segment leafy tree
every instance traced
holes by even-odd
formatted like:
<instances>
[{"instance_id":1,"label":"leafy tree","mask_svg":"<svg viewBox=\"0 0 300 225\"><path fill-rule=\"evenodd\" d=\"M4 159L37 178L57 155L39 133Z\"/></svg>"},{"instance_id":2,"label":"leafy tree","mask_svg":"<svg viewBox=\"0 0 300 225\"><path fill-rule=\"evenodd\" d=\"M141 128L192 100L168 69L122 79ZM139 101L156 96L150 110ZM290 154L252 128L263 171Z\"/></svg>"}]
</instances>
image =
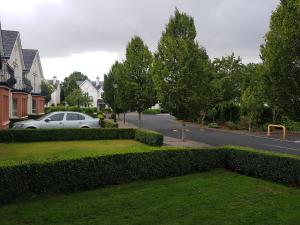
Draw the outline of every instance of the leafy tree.
<instances>
[{"instance_id":1,"label":"leafy tree","mask_svg":"<svg viewBox=\"0 0 300 225\"><path fill-rule=\"evenodd\" d=\"M209 102L210 90L208 86L208 57L204 48L201 48L195 40L196 36L196 30L193 18L184 13L180 13L176 8L174 16L171 16L170 20L162 34L155 57L153 69L153 74L158 94L158 98L163 108L167 110L178 119L182 121L182 141L185 137L185 121L196 116L207 109L207 103Z\"/></svg>"},{"instance_id":2,"label":"leafy tree","mask_svg":"<svg viewBox=\"0 0 300 225\"><path fill-rule=\"evenodd\" d=\"M152 54L141 38L135 35L128 44L126 50L126 60L124 63L126 73L124 74L123 78L127 88L128 101L127 103L132 111L137 111L139 115L139 127L141 127L141 113L146 109L152 106L156 103L156 95L152 78L151 67L153 59Z\"/></svg>"},{"instance_id":3,"label":"leafy tree","mask_svg":"<svg viewBox=\"0 0 300 225\"><path fill-rule=\"evenodd\" d=\"M112 65L112 66L109 72L109 73L104 76L104 93L103 97L106 104L107 104L114 110L115 110L114 114L123 113L124 113L124 121L125 119L125 114L129 109L128 101L129 101L127 93L126 81L124 80L125 72L124 64L117 61Z\"/></svg>"},{"instance_id":4,"label":"leafy tree","mask_svg":"<svg viewBox=\"0 0 300 225\"><path fill-rule=\"evenodd\" d=\"M53 93L54 89L54 87L46 81L44 80L42 80L41 85L41 95L45 97L45 103L47 104L51 99L51 94Z\"/></svg>"},{"instance_id":5,"label":"leafy tree","mask_svg":"<svg viewBox=\"0 0 300 225\"><path fill-rule=\"evenodd\" d=\"M79 107L84 105L88 107L91 101L88 95L81 93L83 92L79 89L74 89L66 98L67 103L72 106L76 106Z\"/></svg>"},{"instance_id":6,"label":"leafy tree","mask_svg":"<svg viewBox=\"0 0 300 225\"><path fill-rule=\"evenodd\" d=\"M272 106L282 110L286 115L295 120L300 120L300 53L300 4L299 0L282 0L279 6L272 14L270 26L270 30L265 37L265 44L261 48L261 55L265 69L265 73L264 80L265 84L268 88L268 103Z\"/></svg>"},{"instance_id":7,"label":"leafy tree","mask_svg":"<svg viewBox=\"0 0 300 225\"><path fill-rule=\"evenodd\" d=\"M243 78L243 72L244 66L240 57L236 57L233 52L231 55L220 58L222 59L217 58L213 61L213 65L215 72L215 78L213 82L215 89L218 90L218 107L220 111L222 118L224 111L229 111L229 120L232 121L233 119L233 111L237 106L240 100L242 92Z\"/></svg>"},{"instance_id":8,"label":"leafy tree","mask_svg":"<svg viewBox=\"0 0 300 225\"><path fill-rule=\"evenodd\" d=\"M78 85L77 85L76 81L82 81L88 79L88 77L80 72L75 71L63 80L65 81L62 84L62 90L63 96L62 101L70 95L75 89L79 89Z\"/></svg>"}]
</instances>

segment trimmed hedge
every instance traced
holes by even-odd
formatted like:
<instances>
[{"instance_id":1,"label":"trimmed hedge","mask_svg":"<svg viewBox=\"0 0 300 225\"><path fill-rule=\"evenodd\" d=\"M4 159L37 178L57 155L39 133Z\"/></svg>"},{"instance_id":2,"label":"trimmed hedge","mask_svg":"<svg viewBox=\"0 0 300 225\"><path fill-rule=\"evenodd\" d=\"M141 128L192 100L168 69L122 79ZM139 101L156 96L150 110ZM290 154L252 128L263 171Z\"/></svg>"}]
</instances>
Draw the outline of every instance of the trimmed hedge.
<instances>
[{"instance_id":1,"label":"trimmed hedge","mask_svg":"<svg viewBox=\"0 0 300 225\"><path fill-rule=\"evenodd\" d=\"M85 158L73 160L68 160L36 164L37 163L0 168L0 204L6 203L23 196L33 196L37 194L48 193L72 192L80 190L86 190L107 185L120 184L138 180L146 180L160 178L170 176L177 176L195 172L200 172L223 167L223 161L220 157L218 151L206 150L201 151L195 150L180 150L175 151L156 151L144 153L112 155L92 158Z\"/></svg>"},{"instance_id":2,"label":"trimmed hedge","mask_svg":"<svg viewBox=\"0 0 300 225\"><path fill-rule=\"evenodd\" d=\"M116 139L134 139L135 135L135 129L128 128L120 129L106 129L97 128L93 129L9 129L0 131L0 142L25 142L48 141L53 141L74 140L93 140Z\"/></svg>"},{"instance_id":3,"label":"trimmed hedge","mask_svg":"<svg viewBox=\"0 0 300 225\"><path fill-rule=\"evenodd\" d=\"M159 133L152 131L140 129L138 129L135 131L135 135L134 139L140 142L148 144L148 145L159 146L163 145L163 135Z\"/></svg>"},{"instance_id":4,"label":"trimmed hedge","mask_svg":"<svg viewBox=\"0 0 300 225\"><path fill-rule=\"evenodd\" d=\"M163 135L159 133L151 131L131 128L121 128L123 129L112 128L102 129L96 128L94 129L9 129L0 131L0 142L27 142L50 141L78 140L97 140L120 139L134 139L138 141L146 144L155 146L159 146L163 145Z\"/></svg>"},{"instance_id":5,"label":"trimmed hedge","mask_svg":"<svg viewBox=\"0 0 300 225\"><path fill-rule=\"evenodd\" d=\"M257 177L276 182L300 187L300 157L294 157L278 154L254 151L240 147L221 147L202 150L194 150L190 149L144 152L146 153L133 153L84 158L73 160L67 160L28 164L5 167L0 167L0 204L4 204L20 197L46 193L74 192L80 190L85 190L108 185L125 183L137 180L146 180L166 177L169 176L178 176L190 173L207 171L218 168L225 168L243 174Z\"/></svg>"}]
</instances>

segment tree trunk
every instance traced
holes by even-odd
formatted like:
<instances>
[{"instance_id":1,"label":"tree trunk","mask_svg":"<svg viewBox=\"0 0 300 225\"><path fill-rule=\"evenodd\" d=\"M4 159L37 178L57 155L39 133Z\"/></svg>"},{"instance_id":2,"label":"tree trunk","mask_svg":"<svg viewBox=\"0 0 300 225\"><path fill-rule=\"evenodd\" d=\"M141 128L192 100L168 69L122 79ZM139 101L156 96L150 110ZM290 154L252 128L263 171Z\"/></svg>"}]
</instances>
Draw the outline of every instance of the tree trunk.
<instances>
[{"instance_id":1,"label":"tree trunk","mask_svg":"<svg viewBox=\"0 0 300 225\"><path fill-rule=\"evenodd\" d=\"M206 116L206 112L204 112L201 119L201 125L203 126L204 125L204 121Z\"/></svg>"},{"instance_id":2,"label":"tree trunk","mask_svg":"<svg viewBox=\"0 0 300 225\"><path fill-rule=\"evenodd\" d=\"M138 112L139 117L138 122L138 127L141 128L141 112Z\"/></svg>"},{"instance_id":3,"label":"tree trunk","mask_svg":"<svg viewBox=\"0 0 300 225\"><path fill-rule=\"evenodd\" d=\"M183 119L182 121L182 125L181 134L181 139L183 143L185 140L185 123Z\"/></svg>"},{"instance_id":4,"label":"tree trunk","mask_svg":"<svg viewBox=\"0 0 300 225\"><path fill-rule=\"evenodd\" d=\"M123 116L123 122L125 125L126 119L126 113L124 111Z\"/></svg>"},{"instance_id":5,"label":"tree trunk","mask_svg":"<svg viewBox=\"0 0 300 225\"><path fill-rule=\"evenodd\" d=\"M248 124L248 130L250 133L252 129L251 124L251 119L249 117Z\"/></svg>"},{"instance_id":6,"label":"tree trunk","mask_svg":"<svg viewBox=\"0 0 300 225\"><path fill-rule=\"evenodd\" d=\"M275 123L276 119L276 110L277 109L273 108L272 113L272 123Z\"/></svg>"}]
</instances>

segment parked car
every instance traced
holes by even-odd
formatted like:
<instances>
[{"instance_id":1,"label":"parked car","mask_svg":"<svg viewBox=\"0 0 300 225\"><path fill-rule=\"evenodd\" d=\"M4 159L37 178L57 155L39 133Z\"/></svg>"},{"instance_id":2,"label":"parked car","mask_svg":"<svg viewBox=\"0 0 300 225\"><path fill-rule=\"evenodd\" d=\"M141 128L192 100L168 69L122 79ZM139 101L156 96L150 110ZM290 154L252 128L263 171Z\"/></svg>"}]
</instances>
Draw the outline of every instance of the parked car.
<instances>
[{"instance_id":1,"label":"parked car","mask_svg":"<svg viewBox=\"0 0 300 225\"><path fill-rule=\"evenodd\" d=\"M29 120L17 122L13 124L13 128L18 129L24 129L28 128L35 129L39 129L64 128L98 128L99 126L99 119L96 119L89 116L85 114L77 112L65 111L60 111L56 112L53 112L49 114L43 116L38 119L34 120Z\"/></svg>"}]
</instances>

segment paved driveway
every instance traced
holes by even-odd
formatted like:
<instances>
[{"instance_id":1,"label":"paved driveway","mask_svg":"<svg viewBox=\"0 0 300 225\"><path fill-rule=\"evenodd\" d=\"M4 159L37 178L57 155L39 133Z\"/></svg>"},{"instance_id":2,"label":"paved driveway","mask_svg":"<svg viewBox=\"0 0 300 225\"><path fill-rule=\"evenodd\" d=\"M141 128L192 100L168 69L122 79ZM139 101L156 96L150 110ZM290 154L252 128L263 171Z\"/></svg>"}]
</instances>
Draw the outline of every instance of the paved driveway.
<instances>
[{"instance_id":1,"label":"paved driveway","mask_svg":"<svg viewBox=\"0 0 300 225\"><path fill-rule=\"evenodd\" d=\"M265 136L250 134L245 133L245 134L227 131L222 131L215 129L202 129L197 125L191 124L187 124L186 128L187 130L186 135L187 139L208 144L214 146L231 145L235 145L255 148L269 151L292 154L300 155L300 137L288 137L288 139L283 141L278 138L269 138ZM163 135L172 137L176 138L180 138L181 132L180 134L181 125L171 116L167 114L161 114L157 115L142 115L142 127L144 128L153 130L162 133ZM136 113L131 113L127 115L127 121L133 124L138 125L138 117Z\"/></svg>"}]
</instances>

